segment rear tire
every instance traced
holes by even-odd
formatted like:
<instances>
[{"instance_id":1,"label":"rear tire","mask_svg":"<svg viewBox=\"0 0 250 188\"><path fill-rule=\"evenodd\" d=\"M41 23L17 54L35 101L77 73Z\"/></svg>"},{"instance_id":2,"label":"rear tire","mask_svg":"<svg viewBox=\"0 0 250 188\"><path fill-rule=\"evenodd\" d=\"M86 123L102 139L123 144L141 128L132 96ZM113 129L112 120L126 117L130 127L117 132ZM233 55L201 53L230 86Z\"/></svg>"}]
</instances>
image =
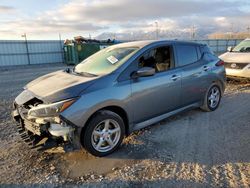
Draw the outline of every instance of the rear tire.
<instances>
[{"instance_id":1,"label":"rear tire","mask_svg":"<svg viewBox=\"0 0 250 188\"><path fill-rule=\"evenodd\" d=\"M221 91L220 87L216 84L213 84L208 90L205 96L203 104L201 107L202 110L208 112L209 112L213 111L217 109L220 103L221 99Z\"/></svg>"},{"instance_id":2,"label":"rear tire","mask_svg":"<svg viewBox=\"0 0 250 188\"><path fill-rule=\"evenodd\" d=\"M89 122L86 126L87 126L82 136L82 140L84 148L90 153L95 156L102 157L110 154L116 150L118 148L122 141L124 137L125 133L125 126L122 118L117 114L111 111L105 110L104 110L97 112L97 113Z\"/></svg>"}]
</instances>

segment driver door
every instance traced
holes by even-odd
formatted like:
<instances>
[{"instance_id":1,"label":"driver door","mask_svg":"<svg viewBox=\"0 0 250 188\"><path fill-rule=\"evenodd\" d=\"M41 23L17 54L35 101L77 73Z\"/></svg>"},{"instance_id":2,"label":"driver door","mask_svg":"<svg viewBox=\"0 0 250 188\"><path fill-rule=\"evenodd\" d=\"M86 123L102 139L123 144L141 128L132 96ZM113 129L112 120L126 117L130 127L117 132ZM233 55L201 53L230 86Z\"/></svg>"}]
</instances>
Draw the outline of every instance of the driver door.
<instances>
[{"instance_id":1,"label":"driver door","mask_svg":"<svg viewBox=\"0 0 250 188\"><path fill-rule=\"evenodd\" d=\"M182 75L179 69L175 69L175 63L174 57L173 50L172 46L166 46L166 49L169 49L169 56L171 65L165 70L157 71L154 75L146 77L139 77L135 79L131 79L131 92L132 90L131 99L131 109L133 112L133 118L135 124L143 122L150 119L161 115L176 109L182 104L180 103L181 79ZM138 69L144 66L140 61L141 57L142 59L151 61L151 66L149 61L145 65L148 66L157 68L157 62L156 51L157 47L148 51L141 55L135 63L138 64ZM163 60L166 62L164 58L168 58L164 56Z\"/></svg>"}]
</instances>

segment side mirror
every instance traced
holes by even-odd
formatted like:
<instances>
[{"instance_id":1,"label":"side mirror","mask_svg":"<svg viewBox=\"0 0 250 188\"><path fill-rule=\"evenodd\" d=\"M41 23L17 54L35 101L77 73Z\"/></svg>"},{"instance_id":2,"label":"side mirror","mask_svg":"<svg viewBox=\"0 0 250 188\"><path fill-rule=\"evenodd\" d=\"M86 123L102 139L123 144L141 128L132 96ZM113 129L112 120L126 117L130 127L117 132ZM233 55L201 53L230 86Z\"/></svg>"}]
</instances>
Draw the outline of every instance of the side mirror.
<instances>
[{"instance_id":1,"label":"side mirror","mask_svg":"<svg viewBox=\"0 0 250 188\"><path fill-rule=\"evenodd\" d=\"M245 52L250 52L250 47L246 47L248 48L245 48Z\"/></svg>"},{"instance_id":2,"label":"side mirror","mask_svg":"<svg viewBox=\"0 0 250 188\"><path fill-rule=\"evenodd\" d=\"M230 45L227 49L228 52L232 52L233 51L233 47L231 46Z\"/></svg>"},{"instance_id":3,"label":"side mirror","mask_svg":"<svg viewBox=\"0 0 250 188\"><path fill-rule=\"evenodd\" d=\"M64 71L67 73L70 73L70 68L66 68Z\"/></svg>"},{"instance_id":4,"label":"side mirror","mask_svg":"<svg viewBox=\"0 0 250 188\"><path fill-rule=\"evenodd\" d=\"M132 73L131 77L134 78L142 77L153 76L155 73L155 69L151 67L144 67L140 68L137 72L136 70L134 73Z\"/></svg>"}]
</instances>

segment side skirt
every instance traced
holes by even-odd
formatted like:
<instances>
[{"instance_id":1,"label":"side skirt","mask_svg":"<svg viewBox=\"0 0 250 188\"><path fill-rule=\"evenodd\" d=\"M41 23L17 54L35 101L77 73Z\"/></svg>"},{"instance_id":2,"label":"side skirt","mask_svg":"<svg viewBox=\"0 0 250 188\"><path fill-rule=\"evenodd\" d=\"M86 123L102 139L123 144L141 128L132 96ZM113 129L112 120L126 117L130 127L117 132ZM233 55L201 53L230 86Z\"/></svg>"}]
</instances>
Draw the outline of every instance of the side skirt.
<instances>
[{"instance_id":1,"label":"side skirt","mask_svg":"<svg viewBox=\"0 0 250 188\"><path fill-rule=\"evenodd\" d=\"M140 123L136 124L132 127L132 131L131 132L138 130L139 130L153 124L158 122L169 117L184 111L186 110L195 108L200 107L201 104L199 103L193 103L193 104L186 106L170 112L164 114L153 118Z\"/></svg>"}]
</instances>

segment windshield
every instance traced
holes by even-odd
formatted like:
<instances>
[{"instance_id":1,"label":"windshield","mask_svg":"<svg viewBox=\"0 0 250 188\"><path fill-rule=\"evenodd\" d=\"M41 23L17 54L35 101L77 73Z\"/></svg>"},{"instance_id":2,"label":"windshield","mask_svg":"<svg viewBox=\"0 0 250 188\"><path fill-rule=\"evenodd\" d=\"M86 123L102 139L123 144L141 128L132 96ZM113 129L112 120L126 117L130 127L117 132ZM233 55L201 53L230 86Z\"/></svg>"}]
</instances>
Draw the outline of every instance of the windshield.
<instances>
[{"instance_id":1,"label":"windshield","mask_svg":"<svg viewBox=\"0 0 250 188\"><path fill-rule=\"evenodd\" d=\"M250 52L250 40L245 40L243 41L236 46L233 50L233 52Z\"/></svg>"},{"instance_id":2,"label":"windshield","mask_svg":"<svg viewBox=\"0 0 250 188\"><path fill-rule=\"evenodd\" d=\"M109 74L115 70L130 58L138 49L137 47L116 48L111 46L111 47L106 48L96 53L83 61L75 67L74 71L77 73L81 74L86 75L86 74L96 76Z\"/></svg>"}]
</instances>

